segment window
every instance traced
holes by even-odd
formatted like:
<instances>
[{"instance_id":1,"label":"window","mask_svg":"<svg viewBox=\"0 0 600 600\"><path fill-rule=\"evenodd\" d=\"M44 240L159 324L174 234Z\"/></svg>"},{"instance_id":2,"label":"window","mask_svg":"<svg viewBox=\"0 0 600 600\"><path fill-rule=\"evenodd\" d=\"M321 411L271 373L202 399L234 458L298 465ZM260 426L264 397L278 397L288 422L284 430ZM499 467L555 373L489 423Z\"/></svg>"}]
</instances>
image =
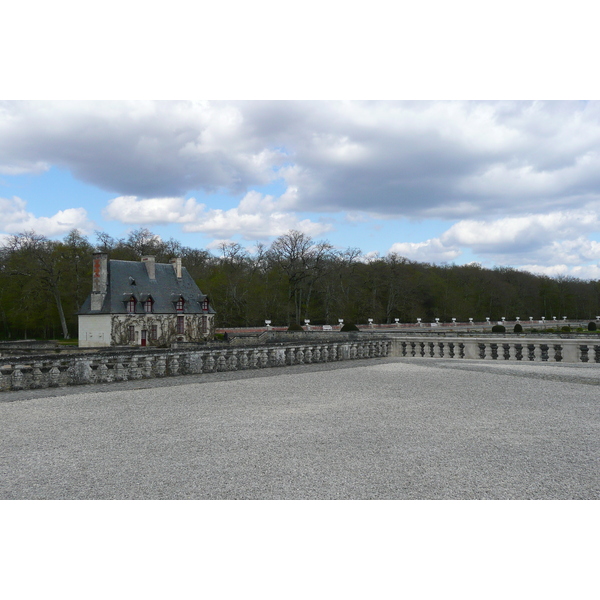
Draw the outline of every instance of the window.
<instances>
[{"instance_id":1,"label":"window","mask_svg":"<svg viewBox=\"0 0 600 600\"><path fill-rule=\"evenodd\" d=\"M157 326L156 324L152 324L150 330L150 337L152 340L156 340L158 339Z\"/></svg>"},{"instance_id":2,"label":"window","mask_svg":"<svg viewBox=\"0 0 600 600\"><path fill-rule=\"evenodd\" d=\"M184 332L184 317L182 316L178 316L177 319L177 334L183 334Z\"/></svg>"},{"instance_id":3,"label":"window","mask_svg":"<svg viewBox=\"0 0 600 600\"><path fill-rule=\"evenodd\" d=\"M176 308L177 312L183 312L184 308L184 301L183 297L179 297L179 298L177 301Z\"/></svg>"},{"instance_id":4,"label":"window","mask_svg":"<svg viewBox=\"0 0 600 600\"><path fill-rule=\"evenodd\" d=\"M202 302L202 310L204 311L208 311L209 307L209 303L208 296L207 298L206 296Z\"/></svg>"},{"instance_id":5,"label":"window","mask_svg":"<svg viewBox=\"0 0 600 600\"><path fill-rule=\"evenodd\" d=\"M130 313L135 313L136 301L134 296L131 296L129 300L128 301L127 308L127 312Z\"/></svg>"},{"instance_id":6,"label":"window","mask_svg":"<svg viewBox=\"0 0 600 600\"><path fill-rule=\"evenodd\" d=\"M134 342L135 340L135 326L131 325L128 328L128 334L129 332L128 339L129 337L129 342Z\"/></svg>"},{"instance_id":7,"label":"window","mask_svg":"<svg viewBox=\"0 0 600 600\"><path fill-rule=\"evenodd\" d=\"M148 297L144 304L144 309L146 313L152 313L153 311L153 299L150 297Z\"/></svg>"},{"instance_id":8,"label":"window","mask_svg":"<svg viewBox=\"0 0 600 600\"><path fill-rule=\"evenodd\" d=\"M201 330L204 334L208 332L208 317L206 316L202 316L201 319Z\"/></svg>"}]
</instances>

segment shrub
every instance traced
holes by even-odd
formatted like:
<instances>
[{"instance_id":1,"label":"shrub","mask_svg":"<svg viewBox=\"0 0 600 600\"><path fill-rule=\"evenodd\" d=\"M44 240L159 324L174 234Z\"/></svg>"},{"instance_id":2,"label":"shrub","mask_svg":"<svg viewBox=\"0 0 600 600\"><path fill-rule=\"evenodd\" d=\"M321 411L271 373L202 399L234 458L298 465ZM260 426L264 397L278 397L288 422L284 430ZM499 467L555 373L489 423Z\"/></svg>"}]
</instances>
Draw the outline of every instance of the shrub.
<instances>
[{"instance_id":1,"label":"shrub","mask_svg":"<svg viewBox=\"0 0 600 600\"><path fill-rule=\"evenodd\" d=\"M521 324L520 323L516 323L513 330L514 333L521 333L523 332L523 328Z\"/></svg>"},{"instance_id":2,"label":"shrub","mask_svg":"<svg viewBox=\"0 0 600 600\"><path fill-rule=\"evenodd\" d=\"M505 333L506 331L506 330L505 326L496 324L492 328L492 332L495 333Z\"/></svg>"},{"instance_id":3,"label":"shrub","mask_svg":"<svg viewBox=\"0 0 600 600\"><path fill-rule=\"evenodd\" d=\"M568 326L565 326L561 327L561 331L564 332L569 332L571 331L571 327L567 325Z\"/></svg>"},{"instance_id":4,"label":"shrub","mask_svg":"<svg viewBox=\"0 0 600 600\"><path fill-rule=\"evenodd\" d=\"M595 322L594 321L590 321L588 324L588 328L587 326L588 331L595 331L597 330L597 326Z\"/></svg>"},{"instance_id":5,"label":"shrub","mask_svg":"<svg viewBox=\"0 0 600 600\"><path fill-rule=\"evenodd\" d=\"M345 332L350 332L354 331L355 332L360 331L356 325L352 323L345 323L342 327L340 331Z\"/></svg>"},{"instance_id":6,"label":"shrub","mask_svg":"<svg viewBox=\"0 0 600 600\"><path fill-rule=\"evenodd\" d=\"M293 323L291 324L290 324L287 330L288 331L304 331L301 325L297 323Z\"/></svg>"}]
</instances>

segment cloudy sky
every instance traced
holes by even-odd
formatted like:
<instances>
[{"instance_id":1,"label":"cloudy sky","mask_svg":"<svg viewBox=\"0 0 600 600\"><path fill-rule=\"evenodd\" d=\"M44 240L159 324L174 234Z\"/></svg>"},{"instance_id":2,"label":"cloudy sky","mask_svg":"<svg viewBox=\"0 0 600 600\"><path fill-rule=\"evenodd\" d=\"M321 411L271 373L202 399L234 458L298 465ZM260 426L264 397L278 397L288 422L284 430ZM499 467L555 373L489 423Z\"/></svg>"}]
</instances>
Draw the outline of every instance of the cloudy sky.
<instances>
[{"instance_id":1,"label":"cloudy sky","mask_svg":"<svg viewBox=\"0 0 600 600\"><path fill-rule=\"evenodd\" d=\"M95 229L119 237L140 226L197 247L215 248L221 240L233 240L250 247L256 241L267 242L293 228L342 248L359 247L364 254L394 252L419 261L513 266L545 273L600 278L600 102L568 101L218 101L205 102L95 101L7 101L0 104L0 231L6 235L32 229L51 237L61 237L75 227L92 236Z\"/></svg>"},{"instance_id":2,"label":"cloudy sky","mask_svg":"<svg viewBox=\"0 0 600 600\"><path fill-rule=\"evenodd\" d=\"M0 237L30 229L58 239L75 227L94 238L96 229L120 238L139 226L195 247L217 248L226 239L251 247L295 228L340 248L357 247L366 255L397 253L417 261L511 266L548 274L600 278L600 104L581 99L596 98L596 28L585 1L574 0L568 12L534 2L506 0L501 11L469 0L393 6L382 0L356 11L334 0L311 0L284 8L271 0L214 3L191 15L185 0L173 0L168 11L154 11L134 0L108 0L100 11L59 0L51 5L27 0L6 6L0 50L5 57L0 90ZM178 98L231 98L227 101L182 101ZM561 98L553 101L534 101L530 98ZM116 101L112 98L160 98Z\"/></svg>"}]
</instances>

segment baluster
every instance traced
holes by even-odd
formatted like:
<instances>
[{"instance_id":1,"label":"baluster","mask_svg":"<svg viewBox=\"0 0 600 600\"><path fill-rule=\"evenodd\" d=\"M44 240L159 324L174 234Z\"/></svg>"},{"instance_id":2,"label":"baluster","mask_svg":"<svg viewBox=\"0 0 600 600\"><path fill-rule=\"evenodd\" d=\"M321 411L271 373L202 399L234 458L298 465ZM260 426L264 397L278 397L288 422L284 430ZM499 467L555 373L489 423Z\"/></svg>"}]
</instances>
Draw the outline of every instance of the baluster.
<instances>
[{"instance_id":1,"label":"baluster","mask_svg":"<svg viewBox=\"0 0 600 600\"><path fill-rule=\"evenodd\" d=\"M235 371L237 370L238 366L238 361L237 352L236 350L232 350L227 362L228 364L228 370Z\"/></svg>"},{"instance_id":2,"label":"baluster","mask_svg":"<svg viewBox=\"0 0 600 600\"><path fill-rule=\"evenodd\" d=\"M166 358L163 353L157 357L156 362L156 376L159 377L164 377L166 374Z\"/></svg>"},{"instance_id":3,"label":"baluster","mask_svg":"<svg viewBox=\"0 0 600 600\"><path fill-rule=\"evenodd\" d=\"M219 351L218 354L216 365L216 369L218 372L222 372L227 370L227 363L224 351Z\"/></svg>"},{"instance_id":4,"label":"baluster","mask_svg":"<svg viewBox=\"0 0 600 600\"><path fill-rule=\"evenodd\" d=\"M178 374L179 372L180 365L179 364L179 359L178 355L173 355L168 361L168 371L169 375L173 376Z\"/></svg>"},{"instance_id":5,"label":"baluster","mask_svg":"<svg viewBox=\"0 0 600 600\"><path fill-rule=\"evenodd\" d=\"M307 346L304 355L304 362L308 364L310 364L312 361L312 350L311 346Z\"/></svg>"},{"instance_id":6,"label":"baluster","mask_svg":"<svg viewBox=\"0 0 600 600\"><path fill-rule=\"evenodd\" d=\"M32 378L31 389L38 389L43 387L43 381L44 377L41 369L43 365L41 362L35 362L33 365Z\"/></svg>"},{"instance_id":7,"label":"baluster","mask_svg":"<svg viewBox=\"0 0 600 600\"><path fill-rule=\"evenodd\" d=\"M15 365L12 373L11 380L11 390L22 390L24 385L24 377L20 366Z\"/></svg>"},{"instance_id":8,"label":"baluster","mask_svg":"<svg viewBox=\"0 0 600 600\"><path fill-rule=\"evenodd\" d=\"M213 351L209 351L206 356L206 359L204 363L204 370L207 372L214 372L215 370L216 362L214 357L214 353Z\"/></svg>"}]
</instances>

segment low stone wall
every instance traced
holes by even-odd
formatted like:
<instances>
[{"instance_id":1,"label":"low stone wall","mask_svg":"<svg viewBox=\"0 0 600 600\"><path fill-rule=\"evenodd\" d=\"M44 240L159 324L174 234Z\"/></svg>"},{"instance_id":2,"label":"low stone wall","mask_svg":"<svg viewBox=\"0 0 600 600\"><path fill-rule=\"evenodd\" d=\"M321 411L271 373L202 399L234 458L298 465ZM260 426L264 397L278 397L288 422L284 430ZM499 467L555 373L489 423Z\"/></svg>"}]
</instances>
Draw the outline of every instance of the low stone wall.
<instances>
[{"instance_id":1,"label":"low stone wall","mask_svg":"<svg viewBox=\"0 0 600 600\"><path fill-rule=\"evenodd\" d=\"M386 339L366 339L362 340L322 343L301 343L257 346L252 348L213 348L202 350L172 350L160 349L141 352L122 351L113 353L81 354L54 356L45 355L4 359L0 365L0 391L42 388L101 383L171 376L275 367L282 367L288 365L330 362L344 360L363 359L388 356L392 342Z\"/></svg>"},{"instance_id":2,"label":"low stone wall","mask_svg":"<svg viewBox=\"0 0 600 600\"><path fill-rule=\"evenodd\" d=\"M374 339L381 340L381 334L366 332L296 331L265 331L260 334L240 336L230 336L229 343L233 346L244 346L268 343L314 343L335 342Z\"/></svg>"},{"instance_id":3,"label":"low stone wall","mask_svg":"<svg viewBox=\"0 0 600 600\"><path fill-rule=\"evenodd\" d=\"M495 337L485 337L469 338L459 337L453 338L447 337L434 339L430 337L394 336L390 355L401 357L418 357L523 361L542 362L589 363L600 363L600 339L521 338Z\"/></svg>"}]
</instances>

